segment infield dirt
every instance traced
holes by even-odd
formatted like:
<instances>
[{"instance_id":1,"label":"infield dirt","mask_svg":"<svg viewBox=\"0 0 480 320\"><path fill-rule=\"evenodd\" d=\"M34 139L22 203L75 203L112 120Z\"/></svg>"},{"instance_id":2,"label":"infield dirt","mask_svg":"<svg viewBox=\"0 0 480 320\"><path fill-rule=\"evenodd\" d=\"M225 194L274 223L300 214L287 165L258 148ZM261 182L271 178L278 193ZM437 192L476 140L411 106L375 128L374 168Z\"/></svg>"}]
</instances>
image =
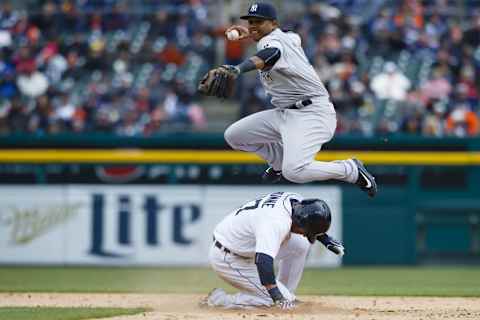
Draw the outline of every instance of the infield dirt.
<instances>
[{"instance_id":1,"label":"infield dirt","mask_svg":"<svg viewBox=\"0 0 480 320\"><path fill-rule=\"evenodd\" d=\"M242 319L273 319L277 320L288 319L313 320L342 320L346 319L365 320L443 319L480 319L480 298L446 298L424 297L358 297L336 296L301 296L302 303L294 310L286 312L273 309L239 310L224 310L212 308L201 308L198 304L202 297L201 295L168 294L97 294L53 293L1 293L0 298L0 307L8 306L91 307L144 307L151 310L142 314L109 318L111 320L179 320Z\"/></svg>"}]
</instances>

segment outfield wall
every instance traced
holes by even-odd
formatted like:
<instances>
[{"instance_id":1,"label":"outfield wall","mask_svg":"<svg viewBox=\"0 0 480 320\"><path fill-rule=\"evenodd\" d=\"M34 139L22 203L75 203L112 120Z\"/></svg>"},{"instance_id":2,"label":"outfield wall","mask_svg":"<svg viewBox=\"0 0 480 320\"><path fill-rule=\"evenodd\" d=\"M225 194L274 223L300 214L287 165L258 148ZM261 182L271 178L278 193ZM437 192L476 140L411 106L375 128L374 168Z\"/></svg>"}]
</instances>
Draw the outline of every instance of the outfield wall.
<instances>
[{"instance_id":1,"label":"outfield wall","mask_svg":"<svg viewBox=\"0 0 480 320\"><path fill-rule=\"evenodd\" d=\"M215 226L223 217L249 200L274 191L271 186L202 186L194 185L172 186L110 186L86 185L34 186L30 185L16 186L0 185L0 264L97 265L152 265L156 266L173 265L208 265L208 251L212 243L212 232ZM342 197L340 188L333 186L296 186L281 188L281 191L297 192L307 197L317 197L321 195L329 204L332 210L333 220L329 234L342 240ZM309 255L307 266L340 266L342 260L317 244Z\"/></svg>"},{"instance_id":2,"label":"outfield wall","mask_svg":"<svg viewBox=\"0 0 480 320\"><path fill-rule=\"evenodd\" d=\"M379 184L379 192L374 199L369 198L354 185L332 181L309 183L308 187L318 191L329 185L340 186L342 219L341 233L346 249L342 265L377 264L432 264L457 263L480 264L480 148L480 138L431 138L395 135L391 137L378 137L364 138L339 136L324 146L315 159L323 161L356 157L364 162ZM226 144L222 134L184 133L170 133L149 137L119 137L107 135L10 136L0 140L0 181L9 190L14 190L9 185L25 188L27 196L35 198L39 190L49 187L71 190L84 186L105 192L118 187L129 195L138 187L152 189L156 195L164 190L201 189L217 186L221 190L231 190L233 186L249 190L260 183L260 178L266 167L265 162L254 154L231 150ZM98 261L124 261L127 265L136 256L118 259L107 255L120 252L130 246L118 245L120 236L104 236L107 254ZM266 187L268 191L289 189L300 190L300 186L284 182ZM167 244L175 228L162 231L161 245ZM162 208L161 226L172 225L172 219ZM104 196L104 209L118 211L111 202L105 201L110 196ZM20 192L13 202L26 203L25 197ZM82 226L91 236L95 223L89 227ZM193 198L186 196L178 201L187 203ZM164 251L158 251L161 257L155 257L155 263L164 257ZM153 233L144 228L134 234ZM234 193L230 199L232 207L236 198ZM183 250L174 253L183 257ZM315 191L314 197L323 197ZM126 228L121 229L124 238ZM95 246L95 252L103 252ZM88 245L84 251L92 250Z\"/></svg>"}]
</instances>

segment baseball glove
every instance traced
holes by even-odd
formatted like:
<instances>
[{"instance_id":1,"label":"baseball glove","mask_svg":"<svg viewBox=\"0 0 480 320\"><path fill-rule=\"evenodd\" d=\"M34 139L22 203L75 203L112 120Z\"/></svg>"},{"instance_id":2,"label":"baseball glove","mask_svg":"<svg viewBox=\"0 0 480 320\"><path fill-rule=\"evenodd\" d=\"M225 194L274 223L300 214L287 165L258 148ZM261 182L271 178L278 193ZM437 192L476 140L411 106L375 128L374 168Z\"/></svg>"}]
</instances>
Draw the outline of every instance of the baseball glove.
<instances>
[{"instance_id":1,"label":"baseball glove","mask_svg":"<svg viewBox=\"0 0 480 320\"><path fill-rule=\"evenodd\" d=\"M239 70L236 67L228 65L224 65L217 68L211 70L207 72L201 80L198 86L198 91L203 94L209 96L214 96L220 98L224 98L231 97L234 92L234 86L235 80L239 74Z\"/></svg>"}]
</instances>

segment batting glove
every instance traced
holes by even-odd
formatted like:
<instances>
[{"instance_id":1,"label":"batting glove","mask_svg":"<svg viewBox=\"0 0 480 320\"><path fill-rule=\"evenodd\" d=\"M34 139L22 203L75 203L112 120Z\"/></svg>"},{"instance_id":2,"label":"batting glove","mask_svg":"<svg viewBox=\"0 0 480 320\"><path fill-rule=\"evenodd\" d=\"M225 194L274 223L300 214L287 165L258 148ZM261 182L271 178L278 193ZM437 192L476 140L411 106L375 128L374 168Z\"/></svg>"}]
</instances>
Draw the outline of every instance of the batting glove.
<instances>
[{"instance_id":1,"label":"batting glove","mask_svg":"<svg viewBox=\"0 0 480 320\"><path fill-rule=\"evenodd\" d=\"M283 299L275 302L275 305L278 307L283 310L290 310L294 308L295 308L295 302L291 300Z\"/></svg>"},{"instance_id":2,"label":"batting glove","mask_svg":"<svg viewBox=\"0 0 480 320\"><path fill-rule=\"evenodd\" d=\"M317 236L317 240L321 242L326 248L332 252L337 255L342 256L344 255L344 248L343 244L339 241L331 237L327 234L324 234Z\"/></svg>"},{"instance_id":3,"label":"batting glove","mask_svg":"<svg viewBox=\"0 0 480 320\"><path fill-rule=\"evenodd\" d=\"M274 287L270 289L268 289L268 293L269 293L273 301L275 306L278 307L283 310L290 310L294 308L295 304L293 300L289 300L285 298L284 297L281 293L278 287Z\"/></svg>"}]
</instances>

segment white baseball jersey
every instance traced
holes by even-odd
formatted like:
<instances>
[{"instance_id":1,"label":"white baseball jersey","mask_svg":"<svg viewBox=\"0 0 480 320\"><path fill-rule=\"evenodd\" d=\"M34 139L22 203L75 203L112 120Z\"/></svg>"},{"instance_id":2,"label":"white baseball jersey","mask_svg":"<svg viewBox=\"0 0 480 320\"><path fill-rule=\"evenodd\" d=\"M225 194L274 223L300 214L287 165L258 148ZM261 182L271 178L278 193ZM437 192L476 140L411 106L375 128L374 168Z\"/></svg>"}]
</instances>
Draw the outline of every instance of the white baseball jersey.
<instances>
[{"instance_id":1,"label":"white baseball jersey","mask_svg":"<svg viewBox=\"0 0 480 320\"><path fill-rule=\"evenodd\" d=\"M274 106L282 108L289 106L299 101L315 97L329 97L328 92L313 67L309 62L301 46L301 40L299 34L292 32L284 32L278 28L262 38L257 44L257 51L267 48L277 48L281 51L281 55L279 59L270 70L264 71L259 71L261 81L267 93L272 97L271 101Z\"/></svg>"},{"instance_id":2,"label":"white baseball jersey","mask_svg":"<svg viewBox=\"0 0 480 320\"><path fill-rule=\"evenodd\" d=\"M244 257L254 257L257 252L266 254L274 258L276 257L282 243L289 238L292 221L291 216L292 210L290 199L302 200L301 196L295 193L279 192L275 192L255 200L249 202L240 208L232 212L221 221L214 230L214 238L224 246L233 252Z\"/></svg>"}]
</instances>

